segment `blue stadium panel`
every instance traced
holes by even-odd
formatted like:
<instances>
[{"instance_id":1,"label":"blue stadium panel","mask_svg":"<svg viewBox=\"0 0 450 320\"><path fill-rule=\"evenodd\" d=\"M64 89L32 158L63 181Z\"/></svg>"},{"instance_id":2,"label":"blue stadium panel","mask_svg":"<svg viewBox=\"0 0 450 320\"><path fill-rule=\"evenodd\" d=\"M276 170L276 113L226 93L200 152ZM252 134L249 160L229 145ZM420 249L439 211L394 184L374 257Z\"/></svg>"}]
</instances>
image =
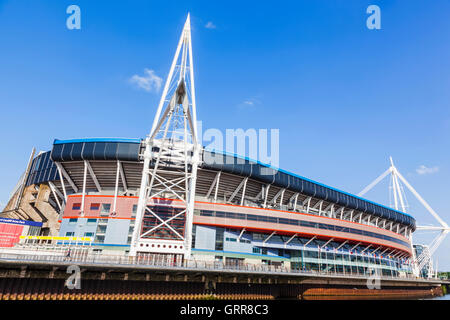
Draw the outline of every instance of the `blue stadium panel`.
<instances>
[{"instance_id":1,"label":"blue stadium panel","mask_svg":"<svg viewBox=\"0 0 450 320\"><path fill-rule=\"evenodd\" d=\"M27 186L34 184L44 183L48 181L52 181L59 178L58 173L57 167L51 159L50 155L51 151L49 151L39 155L33 159L26 185Z\"/></svg>"},{"instance_id":2,"label":"blue stadium panel","mask_svg":"<svg viewBox=\"0 0 450 320\"><path fill-rule=\"evenodd\" d=\"M313 197L367 213L407 225L415 229L416 223L414 218L406 214L333 188L314 181L280 169L274 168L262 163L221 152L204 150L202 168L227 172L233 174L250 177L259 181L295 191ZM27 181L27 185L36 184L59 179L57 168L53 161L62 162L68 161L101 160L139 161L139 154L141 143L141 139L101 138L94 139L55 140L52 151L40 154L33 160L30 175Z\"/></svg>"},{"instance_id":3,"label":"blue stadium panel","mask_svg":"<svg viewBox=\"0 0 450 320\"><path fill-rule=\"evenodd\" d=\"M333 188L289 172L279 169L271 167L265 164L247 159L240 158L236 155L232 155L221 152L204 150L202 167L206 169L218 170L233 174L237 174L255 179L269 184L273 184L278 187L285 188L313 197L323 200L331 202L385 219L388 219L406 225L415 229L416 225L415 219L407 214L342 191Z\"/></svg>"},{"instance_id":4,"label":"blue stadium panel","mask_svg":"<svg viewBox=\"0 0 450 320\"><path fill-rule=\"evenodd\" d=\"M132 161L139 161L139 153L141 140L139 139L102 138L98 138L94 139L61 140L55 140L51 154L51 159L58 162L90 160L109 160Z\"/></svg>"}]
</instances>

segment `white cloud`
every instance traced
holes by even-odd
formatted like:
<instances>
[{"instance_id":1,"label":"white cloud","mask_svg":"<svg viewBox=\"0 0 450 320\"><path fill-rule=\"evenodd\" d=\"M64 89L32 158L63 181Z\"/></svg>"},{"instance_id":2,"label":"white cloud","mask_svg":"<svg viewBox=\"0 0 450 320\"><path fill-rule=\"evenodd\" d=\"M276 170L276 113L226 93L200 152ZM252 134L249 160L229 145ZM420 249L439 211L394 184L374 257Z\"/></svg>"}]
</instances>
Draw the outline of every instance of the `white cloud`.
<instances>
[{"instance_id":1,"label":"white cloud","mask_svg":"<svg viewBox=\"0 0 450 320\"><path fill-rule=\"evenodd\" d=\"M416 170L416 172L420 175L431 174L435 173L439 171L439 167L435 166L430 168L425 166L426 165L420 165Z\"/></svg>"},{"instance_id":2,"label":"white cloud","mask_svg":"<svg viewBox=\"0 0 450 320\"><path fill-rule=\"evenodd\" d=\"M146 68L144 70L144 76L136 75L134 75L129 79L130 83L131 83L144 90L148 92L159 92L160 89L162 84L162 78L156 75L154 71Z\"/></svg>"},{"instance_id":3,"label":"white cloud","mask_svg":"<svg viewBox=\"0 0 450 320\"><path fill-rule=\"evenodd\" d=\"M214 23L210 21L205 25L205 28L210 29L216 29L216 25L212 24Z\"/></svg>"},{"instance_id":4,"label":"white cloud","mask_svg":"<svg viewBox=\"0 0 450 320\"><path fill-rule=\"evenodd\" d=\"M259 99L253 98L247 98L249 99L245 99L240 105L241 106L253 106L257 105L261 103Z\"/></svg>"}]
</instances>

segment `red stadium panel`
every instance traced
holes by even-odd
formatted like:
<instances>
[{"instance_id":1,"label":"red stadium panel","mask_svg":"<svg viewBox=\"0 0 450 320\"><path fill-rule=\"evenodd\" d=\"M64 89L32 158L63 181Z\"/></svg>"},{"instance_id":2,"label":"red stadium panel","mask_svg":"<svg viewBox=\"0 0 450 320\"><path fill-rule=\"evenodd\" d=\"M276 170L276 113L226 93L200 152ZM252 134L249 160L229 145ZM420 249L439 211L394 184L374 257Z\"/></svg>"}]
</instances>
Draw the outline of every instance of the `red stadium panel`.
<instances>
[{"instance_id":1,"label":"red stadium panel","mask_svg":"<svg viewBox=\"0 0 450 320\"><path fill-rule=\"evenodd\" d=\"M20 237L23 231L23 227L22 225L18 225L5 223L0 223L0 247L13 247L15 243L19 243Z\"/></svg>"}]
</instances>

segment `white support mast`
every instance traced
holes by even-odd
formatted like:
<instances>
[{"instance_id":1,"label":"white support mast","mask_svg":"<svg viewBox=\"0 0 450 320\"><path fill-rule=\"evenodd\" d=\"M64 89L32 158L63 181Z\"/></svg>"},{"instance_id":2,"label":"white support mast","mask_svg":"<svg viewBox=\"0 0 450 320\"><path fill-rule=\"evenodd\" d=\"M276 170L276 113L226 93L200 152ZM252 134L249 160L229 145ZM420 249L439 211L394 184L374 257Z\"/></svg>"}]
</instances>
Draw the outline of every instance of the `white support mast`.
<instances>
[{"instance_id":1,"label":"white support mast","mask_svg":"<svg viewBox=\"0 0 450 320\"><path fill-rule=\"evenodd\" d=\"M450 231L448 224L444 221L442 219L420 195L402 175L394 165L392 158L390 156L390 167L382 174L359 193L358 196L363 196L387 176L391 173L391 184L393 189L394 203L394 207L396 210L400 210L406 213L407 209L406 200L403 189L400 183L401 181L434 218L439 222L440 226L417 226L415 230L424 230L441 231L433 240L430 245L424 246L422 253L417 258L415 255L415 251L412 245L412 235L409 236L411 243L413 273L417 276L424 267L428 267L429 275L433 275L432 256L445 237ZM400 203L401 208L398 207Z\"/></svg>"},{"instance_id":2,"label":"white support mast","mask_svg":"<svg viewBox=\"0 0 450 320\"><path fill-rule=\"evenodd\" d=\"M390 174L391 176L391 183L393 190L394 204L394 208L401 211L406 212L408 207L405 205L406 201L403 191L398 181L400 174L394 165L392 157L390 157L390 162L391 166L382 174L371 183L358 194L358 196L362 196L369 191L386 177ZM401 209L399 206L400 203Z\"/></svg>"},{"instance_id":3,"label":"white support mast","mask_svg":"<svg viewBox=\"0 0 450 320\"><path fill-rule=\"evenodd\" d=\"M200 148L197 137L197 127L193 61L190 22L190 15L188 14L162 94L150 133L144 141L144 161L140 191L135 223L130 250L130 256L136 256L138 252L173 254L182 254L185 258L189 258L191 254L192 230L195 190Z\"/></svg>"}]
</instances>

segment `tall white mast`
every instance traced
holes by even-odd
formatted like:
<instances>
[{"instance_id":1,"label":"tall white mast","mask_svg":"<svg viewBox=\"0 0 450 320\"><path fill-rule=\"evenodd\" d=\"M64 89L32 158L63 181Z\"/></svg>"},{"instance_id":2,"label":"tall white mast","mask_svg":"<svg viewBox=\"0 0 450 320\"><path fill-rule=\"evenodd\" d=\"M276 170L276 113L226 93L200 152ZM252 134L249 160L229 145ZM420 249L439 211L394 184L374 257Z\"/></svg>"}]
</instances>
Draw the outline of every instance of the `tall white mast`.
<instances>
[{"instance_id":1,"label":"tall white mast","mask_svg":"<svg viewBox=\"0 0 450 320\"><path fill-rule=\"evenodd\" d=\"M196 108L190 18L188 14L163 91L150 133L144 141L144 160L140 190L135 222L130 250L130 256L134 256L139 252L181 254L188 258L191 254L192 229L197 169L200 148L197 137Z\"/></svg>"},{"instance_id":2,"label":"tall white mast","mask_svg":"<svg viewBox=\"0 0 450 320\"><path fill-rule=\"evenodd\" d=\"M392 158L390 156L390 167L359 193L358 196L363 196L387 176L391 173L391 183L393 188L394 200L394 208L399 211L399 203L400 203L402 211L406 213L405 196L400 184L400 180L405 185L416 198L438 222L441 226L417 226L416 230L426 230L441 231L418 257L415 256L415 252L412 246L412 235L410 235L411 247L413 255L413 271L415 275L419 275L419 273L426 265L432 272L432 256L445 237L450 232L450 228L448 225L431 207L410 184L403 176L394 165Z\"/></svg>"}]
</instances>

